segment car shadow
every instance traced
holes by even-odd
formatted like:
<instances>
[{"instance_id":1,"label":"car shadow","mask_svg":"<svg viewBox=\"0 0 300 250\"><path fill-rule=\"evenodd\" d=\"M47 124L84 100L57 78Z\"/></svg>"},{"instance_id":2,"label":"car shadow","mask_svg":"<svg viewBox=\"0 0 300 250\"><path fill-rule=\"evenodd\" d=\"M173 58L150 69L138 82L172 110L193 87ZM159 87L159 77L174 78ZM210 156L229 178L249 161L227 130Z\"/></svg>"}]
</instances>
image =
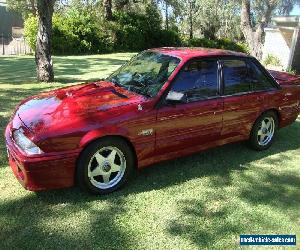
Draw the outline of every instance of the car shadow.
<instances>
[{"instance_id":1,"label":"car shadow","mask_svg":"<svg viewBox=\"0 0 300 250\"><path fill-rule=\"evenodd\" d=\"M291 159L292 155L285 152L299 149L300 138L294 135L300 133L300 124L299 120L292 125L279 131L274 145L268 150L260 152L253 151L247 147L245 142L226 145L186 157L157 164L141 170L134 180L120 190L110 194L101 196L91 195L81 191L78 187L34 193L29 193L21 197L0 202L0 212L2 219L9 222L0 229L0 240L4 246L14 246L21 242L28 248L42 248L44 244L55 242L63 243L67 248L103 248L116 249L120 246L124 248L131 248L139 244L136 237L127 229L119 223L120 218L128 215L128 209L135 209L130 202L135 197L145 198L143 194L149 192L167 192L172 187L184 187L184 184L198 179L198 185L205 181L204 188L197 191L196 196L193 190L184 190L191 196L176 200L176 209L179 217L171 217L166 224L164 229L170 236L187 240L200 248L206 247L217 248L214 243L228 238L228 235L237 235L234 239L230 238L231 244L233 239L238 244L238 234L247 233L249 228L260 228L264 227L272 231L282 227L281 223L268 214L268 209L276 210L293 211L288 218L292 220L298 220L296 212L300 204L300 177L290 172L279 174L269 168L258 168L260 179L255 175L250 175L248 170L260 163L272 165L275 169ZM60 225L73 219L77 214L80 221L73 224L67 225L63 235L60 230L55 230L56 222ZM240 184L236 184L233 176L238 176ZM265 209L252 210L258 206L265 206ZM237 189L234 194L229 193L232 187ZM36 241L25 241L29 236ZM17 241L14 232L20 232ZM86 221L81 220L86 217Z\"/></svg>"}]
</instances>

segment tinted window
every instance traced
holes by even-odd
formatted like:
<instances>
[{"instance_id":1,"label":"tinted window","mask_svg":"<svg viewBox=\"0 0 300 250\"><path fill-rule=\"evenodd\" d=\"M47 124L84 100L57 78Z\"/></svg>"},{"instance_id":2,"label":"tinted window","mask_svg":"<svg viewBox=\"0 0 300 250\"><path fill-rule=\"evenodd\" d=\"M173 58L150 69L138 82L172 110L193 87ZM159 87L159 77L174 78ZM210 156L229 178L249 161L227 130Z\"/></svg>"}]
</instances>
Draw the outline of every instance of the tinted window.
<instances>
[{"instance_id":1,"label":"tinted window","mask_svg":"<svg viewBox=\"0 0 300 250\"><path fill-rule=\"evenodd\" d=\"M234 59L236 60L225 60L223 63L224 87L224 94L227 95L231 95L240 93L249 92L251 89L251 81L248 76L248 70L246 62L242 60L238 60Z\"/></svg>"},{"instance_id":2,"label":"tinted window","mask_svg":"<svg viewBox=\"0 0 300 250\"><path fill-rule=\"evenodd\" d=\"M249 68L250 72L249 72L251 76L253 89L255 91L263 90L274 89L274 87L271 81L259 68L255 63L251 62L250 61Z\"/></svg>"},{"instance_id":3,"label":"tinted window","mask_svg":"<svg viewBox=\"0 0 300 250\"><path fill-rule=\"evenodd\" d=\"M198 100L205 99L218 95L218 65L216 61L212 60L201 60L197 61L193 61L186 66L184 68L178 75L172 86L171 91L178 92L186 94L188 101L194 101Z\"/></svg>"}]
</instances>

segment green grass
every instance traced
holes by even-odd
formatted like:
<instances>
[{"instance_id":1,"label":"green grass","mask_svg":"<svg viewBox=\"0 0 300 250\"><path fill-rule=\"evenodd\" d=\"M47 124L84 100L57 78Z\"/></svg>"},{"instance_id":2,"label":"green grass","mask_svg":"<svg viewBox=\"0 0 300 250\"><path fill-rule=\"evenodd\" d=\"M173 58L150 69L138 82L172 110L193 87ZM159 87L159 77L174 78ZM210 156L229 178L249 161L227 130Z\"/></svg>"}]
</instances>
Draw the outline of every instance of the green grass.
<instances>
[{"instance_id":1,"label":"green grass","mask_svg":"<svg viewBox=\"0 0 300 250\"><path fill-rule=\"evenodd\" d=\"M92 196L81 192L77 187L61 190L35 193L24 190L19 184L8 167L3 136L0 137L0 249L39 249L43 248L124 249L233 249L239 248L239 235L251 233L258 234L297 234L299 243L300 232L300 118L293 125L279 131L275 142L271 149L263 152L256 152L248 149L244 143L231 144L183 158L155 165L142 171L132 182L121 190L106 196ZM3 131L16 104L25 97L51 88L63 86L68 83L97 79L105 76L129 58L130 54L115 54L111 55L71 57L55 57L56 84L39 84L34 82L34 62L32 57L0 57L0 131Z\"/></svg>"}]
</instances>

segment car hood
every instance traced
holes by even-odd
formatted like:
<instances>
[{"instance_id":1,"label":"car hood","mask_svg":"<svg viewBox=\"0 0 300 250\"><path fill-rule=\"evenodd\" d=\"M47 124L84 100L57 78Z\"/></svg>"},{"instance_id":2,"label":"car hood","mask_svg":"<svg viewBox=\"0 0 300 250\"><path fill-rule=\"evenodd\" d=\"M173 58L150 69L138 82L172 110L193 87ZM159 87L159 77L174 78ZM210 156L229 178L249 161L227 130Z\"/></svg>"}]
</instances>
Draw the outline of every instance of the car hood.
<instances>
[{"instance_id":1,"label":"car hood","mask_svg":"<svg viewBox=\"0 0 300 250\"><path fill-rule=\"evenodd\" d=\"M50 133L52 129L58 130L69 129L76 124L76 126L87 127L92 123L96 125L103 121L104 114L113 120L113 117L123 114L128 106L134 105L136 106L145 99L143 96L135 94L119 87L116 87L110 82L101 81L92 83L77 85L56 90L47 92L28 98L20 104L15 113L12 126L16 128L20 123L32 133L36 135L42 132L46 131Z\"/></svg>"}]
</instances>

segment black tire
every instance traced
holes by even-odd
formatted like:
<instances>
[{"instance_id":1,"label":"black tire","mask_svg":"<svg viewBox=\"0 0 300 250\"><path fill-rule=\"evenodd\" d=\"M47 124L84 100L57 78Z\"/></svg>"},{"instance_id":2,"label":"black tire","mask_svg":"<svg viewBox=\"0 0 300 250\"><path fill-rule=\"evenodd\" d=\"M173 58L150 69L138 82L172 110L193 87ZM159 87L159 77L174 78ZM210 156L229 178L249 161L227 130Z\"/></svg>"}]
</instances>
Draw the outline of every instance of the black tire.
<instances>
[{"instance_id":1,"label":"black tire","mask_svg":"<svg viewBox=\"0 0 300 250\"><path fill-rule=\"evenodd\" d=\"M254 149L258 151L260 151L268 149L272 144L278 128L278 117L276 113L272 111L268 111L264 113L257 119L252 128L249 141L249 145ZM263 146L259 141L259 132L261 129L261 125L263 121L268 121L269 118L269 120L273 119L274 123L274 132L272 136L267 141Z\"/></svg>"},{"instance_id":2,"label":"black tire","mask_svg":"<svg viewBox=\"0 0 300 250\"><path fill-rule=\"evenodd\" d=\"M87 146L81 154L78 160L77 165L76 177L77 183L82 190L87 191L93 194L105 194L110 193L118 189L126 183L132 176L136 169L135 164L135 158L131 148L126 141L116 137L106 137L93 142ZM93 168L90 166L90 162L95 161L91 159L93 158L98 151L107 147L111 147L116 148L122 152L124 157L126 161L124 174L120 178L116 184L108 188L104 188L96 187L93 183L98 176L92 177L88 177L89 168ZM103 179L99 181L104 182Z\"/></svg>"}]
</instances>

